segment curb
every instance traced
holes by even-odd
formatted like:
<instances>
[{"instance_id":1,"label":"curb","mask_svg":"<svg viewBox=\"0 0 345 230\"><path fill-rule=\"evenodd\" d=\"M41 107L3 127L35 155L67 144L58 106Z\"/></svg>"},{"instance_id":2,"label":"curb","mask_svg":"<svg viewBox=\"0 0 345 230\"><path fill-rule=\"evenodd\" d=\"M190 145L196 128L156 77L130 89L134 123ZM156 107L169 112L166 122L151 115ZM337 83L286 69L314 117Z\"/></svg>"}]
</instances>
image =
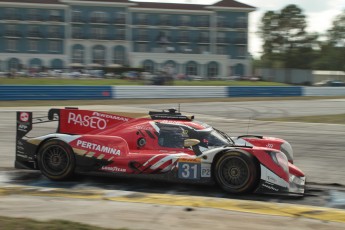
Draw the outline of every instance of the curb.
<instances>
[{"instance_id":1,"label":"curb","mask_svg":"<svg viewBox=\"0 0 345 230\"><path fill-rule=\"evenodd\" d=\"M104 200L118 202L143 203L148 204L155 204L173 206L183 206L199 208L210 208L247 213L268 215L288 217L299 217L335 222L345 223L345 210L312 206L281 203L277 203L257 201L239 200L224 198L216 198L178 195L168 194L157 194L111 190L76 190L43 188L41 187L17 186L7 186L3 187L0 187L0 196L20 195L31 196L59 197L77 199Z\"/></svg>"}]
</instances>

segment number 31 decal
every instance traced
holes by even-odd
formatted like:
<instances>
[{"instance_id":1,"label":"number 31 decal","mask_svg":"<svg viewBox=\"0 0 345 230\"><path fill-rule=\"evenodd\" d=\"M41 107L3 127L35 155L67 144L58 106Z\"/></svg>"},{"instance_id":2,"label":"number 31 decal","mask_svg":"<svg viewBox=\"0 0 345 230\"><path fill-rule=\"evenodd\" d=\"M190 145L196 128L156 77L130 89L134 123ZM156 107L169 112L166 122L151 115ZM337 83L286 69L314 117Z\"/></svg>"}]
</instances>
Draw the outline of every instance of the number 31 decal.
<instances>
[{"instance_id":1,"label":"number 31 decal","mask_svg":"<svg viewBox=\"0 0 345 230\"><path fill-rule=\"evenodd\" d=\"M200 177L200 164L192 163L179 162L178 165L178 176L179 178L188 179L199 179Z\"/></svg>"}]
</instances>

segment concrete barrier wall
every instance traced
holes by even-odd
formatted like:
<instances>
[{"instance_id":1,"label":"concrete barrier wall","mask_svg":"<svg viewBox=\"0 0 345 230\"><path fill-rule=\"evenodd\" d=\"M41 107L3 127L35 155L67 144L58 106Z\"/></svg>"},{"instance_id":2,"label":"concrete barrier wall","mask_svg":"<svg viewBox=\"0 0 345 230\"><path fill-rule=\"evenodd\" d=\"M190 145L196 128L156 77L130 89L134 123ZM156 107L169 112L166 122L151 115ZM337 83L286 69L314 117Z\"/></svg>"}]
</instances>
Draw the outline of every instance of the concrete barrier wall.
<instances>
[{"instance_id":1,"label":"concrete barrier wall","mask_svg":"<svg viewBox=\"0 0 345 230\"><path fill-rule=\"evenodd\" d=\"M228 87L228 96L231 97L276 97L297 96L302 96L302 88L304 87L295 86L297 87L287 87L284 86L280 87L256 87L252 86L244 87L246 86L240 87L242 86L238 87Z\"/></svg>"},{"instance_id":2,"label":"concrete barrier wall","mask_svg":"<svg viewBox=\"0 0 345 230\"><path fill-rule=\"evenodd\" d=\"M345 87L303 87L303 96L345 96Z\"/></svg>"},{"instance_id":3,"label":"concrete barrier wall","mask_svg":"<svg viewBox=\"0 0 345 230\"><path fill-rule=\"evenodd\" d=\"M224 98L228 96L227 87L219 86L113 86L113 92L114 98L120 99L131 98Z\"/></svg>"},{"instance_id":4,"label":"concrete barrier wall","mask_svg":"<svg viewBox=\"0 0 345 230\"><path fill-rule=\"evenodd\" d=\"M113 91L111 86L26 86L8 85L0 86L0 100L74 100L97 99L109 99L113 98Z\"/></svg>"},{"instance_id":5,"label":"concrete barrier wall","mask_svg":"<svg viewBox=\"0 0 345 230\"><path fill-rule=\"evenodd\" d=\"M300 96L345 96L345 87L301 87L297 86L287 87L250 87L242 86L236 87L214 86L127 86L28 86L6 85L0 85L0 100L81 100L110 99L161 98L215 98L238 97L277 97Z\"/></svg>"}]
</instances>

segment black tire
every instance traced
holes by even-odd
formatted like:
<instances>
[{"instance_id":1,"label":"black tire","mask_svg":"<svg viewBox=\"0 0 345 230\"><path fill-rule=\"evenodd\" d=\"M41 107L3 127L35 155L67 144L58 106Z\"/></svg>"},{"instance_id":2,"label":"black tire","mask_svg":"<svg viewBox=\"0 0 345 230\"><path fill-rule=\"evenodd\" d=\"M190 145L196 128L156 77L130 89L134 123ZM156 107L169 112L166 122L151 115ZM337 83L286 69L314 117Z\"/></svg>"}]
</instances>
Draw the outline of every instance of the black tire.
<instances>
[{"instance_id":1,"label":"black tire","mask_svg":"<svg viewBox=\"0 0 345 230\"><path fill-rule=\"evenodd\" d=\"M215 180L221 188L227 192L236 194L252 192L258 185L260 175L259 166L256 159L251 155L247 153L241 152L226 152L217 160L214 169Z\"/></svg>"},{"instance_id":2,"label":"black tire","mask_svg":"<svg viewBox=\"0 0 345 230\"><path fill-rule=\"evenodd\" d=\"M75 168L75 157L73 151L69 145L63 141L56 139L51 139L43 144L40 148L38 154L38 163L41 173L47 177L52 180L65 180L70 178L73 176Z\"/></svg>"}]
</instances>

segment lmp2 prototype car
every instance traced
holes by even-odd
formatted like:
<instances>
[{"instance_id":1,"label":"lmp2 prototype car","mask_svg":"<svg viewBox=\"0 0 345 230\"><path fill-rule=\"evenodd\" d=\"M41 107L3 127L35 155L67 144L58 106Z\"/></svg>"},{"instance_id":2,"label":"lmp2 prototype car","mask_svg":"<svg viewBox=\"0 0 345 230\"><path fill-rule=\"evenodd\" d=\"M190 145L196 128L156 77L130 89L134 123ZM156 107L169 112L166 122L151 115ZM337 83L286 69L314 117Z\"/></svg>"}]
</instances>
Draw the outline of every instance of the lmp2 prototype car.
<instances>
[{"instance_id":1,"label":"lmp2 prototype car","mask_svg":"<svg viewBox=\"0 0 345 230\"><path fill-rule=\"evenodd\" d=\"M150 175L155 177L166 175L170 180L218 184L221 188L230 193L289 193L304 195L305 177L304 173L293 164L293 153L290 143L278 138L249 135L232 138L225 133L204 123L194 121L194 116L188 117L173 109L160 112L149 112L149 117L133 118L122 116L108 112L81 110L77 108L65 108L63 109L50 109L47 117L34 117L32 112L17 112L16 158L15 163L15 168L40 170L42 174L52 180L63 180L72 177L74 173L92 172L116 174L125 174L145 176ZM58 121L57 132L37 137L26 137L35 124L52 121Z\"/></svg>"}]
</instances>

